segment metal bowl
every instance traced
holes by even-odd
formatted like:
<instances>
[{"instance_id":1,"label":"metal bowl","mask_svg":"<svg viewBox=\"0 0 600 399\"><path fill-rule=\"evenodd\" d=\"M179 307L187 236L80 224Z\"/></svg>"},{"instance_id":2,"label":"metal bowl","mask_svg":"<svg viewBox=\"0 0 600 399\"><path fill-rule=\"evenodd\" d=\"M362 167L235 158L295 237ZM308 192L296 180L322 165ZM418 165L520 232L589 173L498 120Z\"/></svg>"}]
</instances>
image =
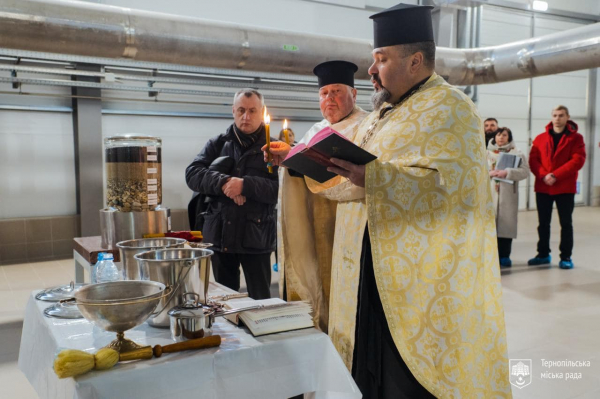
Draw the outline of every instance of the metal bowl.
<instances>
[{"instance_id":1,"label":"metal bowl","mask_svg":"<svg viewBox=\"0 0 600 399\"><path fill-rule=\"evenodd\" d=\"M76 283L72 280L69 285L64 285L48 288L41 291L34 297L38 300L52 302L58 302L64 299L71 298L75 295L73 294L87 284L81 283Z\"/></svg>"},{"instance_id":2,"label":"metal bowl","mask_svg":"<svg viewBox=\"0 0 600 399\"><path fill-rule=\"evenodd\" d=\"M168 238L158 238L138 239L123 241L116 244L120 251L121 257L121 261L123 265L123 275L125 280L141 280L141 273L137 261L133 258L136 254L152 250L171 248L183 248L185 243L188 242L184 239L166 237Z\"/></svg>"},{"instance_id":3,"label":"metal bowl","mask_svg":"<svg viewBox=\"0 0 600 399\"><path fill-rule=\"evenodd\" d=\"M120 333L140 325L150 317L164 295L165 285L154 281L117 281L84 286L74 296L77 306L85 318L104 330Z\"/></svg>"}]
</instances>

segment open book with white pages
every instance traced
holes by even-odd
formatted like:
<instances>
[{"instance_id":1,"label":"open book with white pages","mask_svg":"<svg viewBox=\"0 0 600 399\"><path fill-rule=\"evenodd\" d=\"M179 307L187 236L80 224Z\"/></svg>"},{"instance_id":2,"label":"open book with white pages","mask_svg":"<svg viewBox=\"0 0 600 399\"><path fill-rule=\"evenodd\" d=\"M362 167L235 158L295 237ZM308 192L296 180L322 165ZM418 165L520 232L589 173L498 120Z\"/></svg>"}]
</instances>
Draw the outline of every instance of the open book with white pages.
<instances>
[{"instance_id":1,"label":"open book with white pages","mask_svg":"<svg viewBox=\"0 0 600 399\"><path fill-rule=\"evenodd\" d=\"M258 309L245 311L237 314L227 315L224 317L235 324L243 322L254 336L258 336L273 333L313 327L313 321L310 314L312 311L310 304L300 301L287 302L278 298L274 298L262 300L255 300L246 298L232 300L225 302L225 308L230 309L245 307L261 304L265 307Z\"/></svg>"},{"instance_id":2,"label":"open book with white pages","mask_svg":"<svg viewBox=\"0 0 600 399\"><path fill-rule=\"evenodd\" d=\"M495 170L503 170L509 168L518 168L521 161L521 157L511 154L501 152L498 157L495 168ZM502 178L494 177L493 180L507 183L514 184L514 181Z\"/></svg>"}]
</instances>

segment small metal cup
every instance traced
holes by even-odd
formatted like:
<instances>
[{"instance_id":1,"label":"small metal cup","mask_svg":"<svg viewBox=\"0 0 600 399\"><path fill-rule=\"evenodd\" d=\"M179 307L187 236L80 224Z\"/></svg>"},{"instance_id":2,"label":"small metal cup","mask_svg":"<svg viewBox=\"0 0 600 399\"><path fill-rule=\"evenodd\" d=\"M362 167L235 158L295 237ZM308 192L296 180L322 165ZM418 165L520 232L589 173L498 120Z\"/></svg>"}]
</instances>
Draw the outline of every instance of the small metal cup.
<instances>
[{"instance_id":1,"label":"small metal cup","mask_svg":"<svg viewBox=\"0 0 600 399\"><path fill-rule=\"evenodd\" d=\"M221 308L207 306L199 303L199 296L194 293L184 293L182 299L183 304L172 308L168 313L170 320L171 339L176 342L205 337L212 335L212 326L215 322L215 318L248 310L259 309L265 306L260 304L241 308L225 310ZM185 299L193 296L196 299Z\"/></svg>"}]
</instances>

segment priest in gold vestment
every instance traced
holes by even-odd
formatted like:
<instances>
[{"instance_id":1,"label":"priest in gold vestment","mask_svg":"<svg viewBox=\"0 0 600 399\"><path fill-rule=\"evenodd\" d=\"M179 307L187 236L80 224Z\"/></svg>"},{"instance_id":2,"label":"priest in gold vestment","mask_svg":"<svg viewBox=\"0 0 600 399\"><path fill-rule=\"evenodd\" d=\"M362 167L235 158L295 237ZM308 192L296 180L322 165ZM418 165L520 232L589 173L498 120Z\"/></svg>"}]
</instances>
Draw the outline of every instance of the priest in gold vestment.
<instances>
[{"instance_id":1,"label":"priest in gold vestment","mask_svg":"<svg viewBox=\"0 0 600 399\"><path fill-rule=\"evenodd\" d=\"M435 53L430 8L401 4L373 16L375 32L374 61L369 70L375 90L373 97L374 110L357 129L353 141L379 158L363 167L340 160L332 160L338 167L329 169L345 178L336 180L341 189L333 193L330 181L321 186L313 182L309 185L314 192L327 192L338 202L333 251L328 333L365 398L511 398L503 306L497 254L494 212L487 176L486 160L481 119L475 106L468 97L434 73ZM283 143L270 147L276 164L290 151Z\"/></svg>"}]
</instances>

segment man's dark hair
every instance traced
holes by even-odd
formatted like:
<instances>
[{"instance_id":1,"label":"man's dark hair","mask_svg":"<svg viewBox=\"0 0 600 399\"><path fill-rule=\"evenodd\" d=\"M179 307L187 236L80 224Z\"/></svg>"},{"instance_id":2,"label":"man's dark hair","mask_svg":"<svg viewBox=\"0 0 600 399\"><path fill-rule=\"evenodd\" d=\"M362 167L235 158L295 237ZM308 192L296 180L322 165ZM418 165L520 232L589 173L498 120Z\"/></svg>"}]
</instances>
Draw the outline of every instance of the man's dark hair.
<instances>
[{"instance_id":1,"label":"man's dark hair","mask_svg":"<svg viewBox=\"0 0 600 399\"><path fill-rule=\"evenodd\" d=\"M409 56L418 52L420 52L423 54L424 64L427 68L434 69L435 67L435 60L436 46L434 41L423 41L425 42L420 42L405 44L400 45L401 51L403 57Z\"/></svg>"},{"instance_id":2,"label":"man's dark hair","mask_svg":"<svg viewBox=\"0 0 600 399\"><path fill-rule=\"evenodd\" d=\"M496 123L497 124L498 124L498 120L497 119L492 117L493 118L489 118L485 119L484 123L490 121L495 121Z\"/></svg>"}]
</instances>

